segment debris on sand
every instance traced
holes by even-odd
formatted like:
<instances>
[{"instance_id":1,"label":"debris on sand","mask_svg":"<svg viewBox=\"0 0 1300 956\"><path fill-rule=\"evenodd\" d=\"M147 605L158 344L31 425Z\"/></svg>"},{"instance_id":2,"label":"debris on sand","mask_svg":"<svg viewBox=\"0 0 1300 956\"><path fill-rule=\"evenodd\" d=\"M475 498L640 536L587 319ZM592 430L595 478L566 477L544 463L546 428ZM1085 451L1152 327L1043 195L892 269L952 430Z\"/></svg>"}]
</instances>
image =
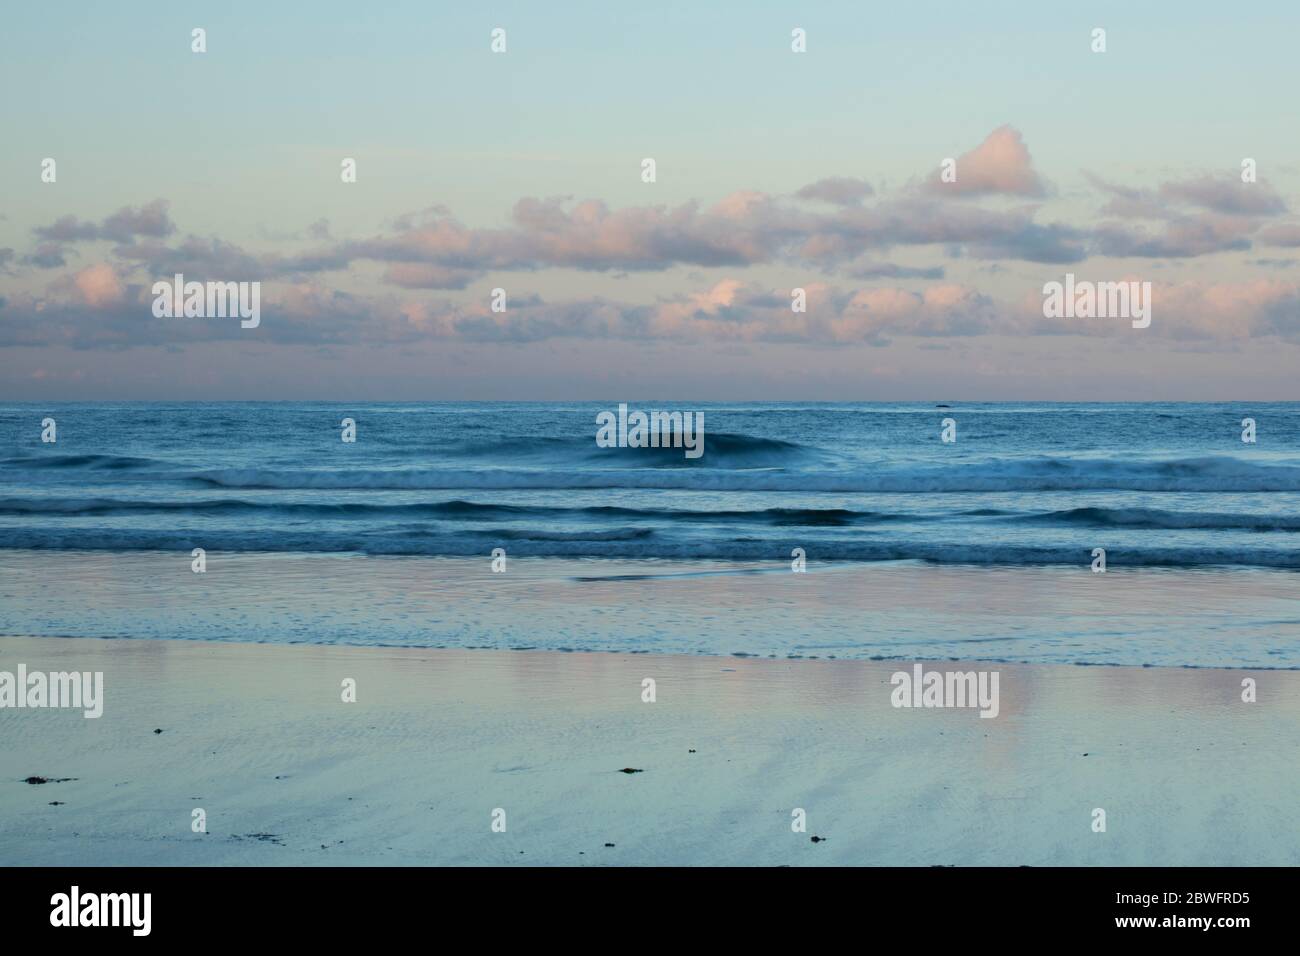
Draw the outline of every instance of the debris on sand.
<instances>
[{"instance_id":1,"label":"debris on sand","mask_svg":"<svg viewBox=\"0 0 1300 956\"><path fill-rule=\"evenodd\" d=\"M250 833L241 835L232 835L230 838L237 841L246 839L272 843L280 846L284 846L283 838L276 834L268 833Z\"/></svg>"},{"instance_id":2,"label":"debris on sand","mask_svg":"<svg viewBox=\"0 0 1300 956\"><path fill-rule=\"evenodd\" d=\"M74 781L78 778L48 778L34 775L25 778L24 782L31 785L39 785L49 783L56 783L63 782Z\"/></svg>"}]
</instances>

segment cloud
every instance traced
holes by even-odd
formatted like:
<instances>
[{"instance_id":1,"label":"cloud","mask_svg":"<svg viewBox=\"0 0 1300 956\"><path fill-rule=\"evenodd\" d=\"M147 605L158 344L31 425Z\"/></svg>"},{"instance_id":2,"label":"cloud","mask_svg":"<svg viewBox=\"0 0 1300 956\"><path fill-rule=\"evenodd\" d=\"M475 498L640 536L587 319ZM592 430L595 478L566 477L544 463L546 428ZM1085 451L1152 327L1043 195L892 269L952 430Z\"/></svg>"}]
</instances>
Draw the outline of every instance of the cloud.
<instances>
[{"instance_id":1,"label":"cloud","mask_svg":"<svg viewBox=\"0 0 1300 956\"><path fill-rule=\"evenodd\" d=\"M1300 223L1292 222L1274 224L1260 231L1258 237L1260 241L1270 246L1283 247L1300 247Z\"/></svg>"},{"instance_id":2,"label":"cloud","mask_svg":"<svg viewBox=\"0 0 1300 956\"><path fill-rule=\"evenodd\" d=\"M188 236L175 246L157 242L136 242L116 246L112 252L121 259L137 264L152 276L170 277L178 272L195 281L222 281L229 280L250 281L289 277L345 269L349 264L350 258L338 248L328 248L289 255L274 253L265 254L248 252L239 246L219 239Z\"/></svg>"},{"instance_id":3,"label":"cloud","mask_svg":"<svg viewBox=\"0 0 1300 956\"><path fill-rule=\"evenodd\" d=\"M32 252L22 258L21 263L43 269L61 268L68 265L64 247L56 242L42 242Z\"/></svg>"},{"instance_id":4,"label":"cloud","mask_svg":"<svg viewBox=\"0 0 1300 956\"><path fill-rule=\"evenodd\" d=\"M1292 342L1300 342L1300 284L1276 279L1259 279L1240 283L1193 282L1153 286L1153 316L1162 317L1167 333L1175 338L1231 340L1276 337Z\"/></svg>"},{"instance_id":5,"label":"cloud","mask_svg":"<svg viewBox=\"0 0 1300 956\"><path fill-rule=\"evenodd\" d=\"M124 283L113 267L102 262L51 283L44 295L22 294L0 305L0 345L63 345L78 348L124 348L139 345L183 345L212 340L328 345L413 343L432 339L471 342L525 343L558 338L783 341L822 343L857 341L883 344L887 335L973 335L996 318L991 302L973 291L945 285L918 292L896 289L853 290L818 283L807 285L807 312L794 313L790 289L769 289L727 278L705 289L640 304L593 298L552 303L536 295L511 295L506 313L492 312L486 300L463 303L406 298L400 295L353 296L309 282L262 290L262 322L256 332L241 330L237 320L153 317L151 293L145 284Z\"/></svg>"},{"instance_id":6,"label":"cloud","mask_svg":"<svg viewBox=\"0 0 1300 956\"><path fill-rule=\"evenodd\" d=\"M820 201L836 205L857 205L866 197L873 195L874 191L870 184L860 179L845 177L832 177L819 180L800 189L795 195L800 199Z\"/></svg>"},{"instance_id":7,"label":"cloud","mask_svg":"<svg viewBox=\"0 0 1300 956\"><path fill-rule=\"evenodd\" d=\"M1289 234L1284 226L1264 226L1261 220L1287 212L1287 204L1269 184L1243 183L1235 176L1203 176L1161 183L1156 189L1133 188L1111 183L1086 173L1087 180L1110 197L1101 212L1112 219L1096 227L1096 249L1101 255L1158 258L1187 258L1228 251L1250 250L1254 237L1284 245ZM1162 232L1154 232L1143 226L1126 226L1114 220L1143 220L1162 223Z\"/></svg>"},{"instance_id":8,"label":"cloud","mask_svg":"<svg viewBox=\"0 0 1300 956\"><path fill-rule=\"evenodd\" d=\"M393 263L384 273L384 282L405 288L452 289L464 289L476 276L476 272L420 263Z\"/></svg>"},{"instance_id":9,"label":"cloud","mask_svg":"<svg viewBox=\"0 0 1300 956\"><path fill-rule=\"evenodd\" d=\"M1110 336L1152 336L1160 339L1229 342L1271 338L1300 345L1300 283L1269 278L1240 282L1153 282L1151 286L1151 326L1139 333L1125 319L1107 318L1081 319L1077 318L1049 319L1042 316L1043 297L1040 288L1026 293L1018 305L1007 312L1007 330L1028 334ZM1108 276L1105 281L1139 281L1139 276Z\"/></svg>"},{"instance_id":10,"label":"cloud","mask_svg":"<svg viewBox=\"0 0 1300 956\"><path fill-rule=\"evenodd\" d=\"M164 238L176 230L168 212L169 202L163 199L157 199L139 208L125 207L113 213L97 224L79 220L73 216L64 216L49 226L37 227L33 230L39 238L61 242L107 240L123 243L131 242L136 237Z\"/></svg>"},{"instance_id":11,"label":"cloud","mask_svg":"<svg viewBox=\"0 0 1300 956\"><path fill-rule=\"evenodd\" d=\"M591 199L574 202L561 197L520 199L513 208L511 229L478 229L466 227L442 211L394 234L341 244L337 251L346 258L394 262L418 262L466 271L525 270L555 267L594 271L660 271L682 264L710 267L744 266L770 261L811 222L775 204L769 196L754 192L737 192L706 209L693 202L674 207L652 206L611 210L603 201Z\"/></svg>"},{"instance_id":12,"label":"cloud","mask_svg":"<svg viewBox=\"0 0 1300 956\"><path fill-rule=\"evenodd\" d=\"M67 216L36 231L45 244L23 261L50 268L67 263L60 244L113 237L118 262L149 277L183 274L199 281L299 280L368 263L382 264L381 282L399 289L461 289L492 273L564 269L599 272L662 272L679 267L730 269L780 264L811 265L826 273L846 266L850 278L942 278L943 267L874 266L866 263L899 247L938 246L943 257L1067 264L1081 261L1098 248L1129 255L1190 255L1242 247L1247 230L1227 221L1187 219L1161 238L1112 223L1102 231L1056 222L1039 222L1037 206L987 208L975 203L954 203L914 190L869 202L875 191L863 179L823 178L786 199L751 190L736 191L707 206L698 202L613 208L598 199L524 197L514 203L507 226L481 229L463 224L439 204L397 217L390 228L368 238L333 240L323 219L306 229L317 247L295 252L256 252L218 238L189 235L177 242L165 199L120 210L97 224ZM1046 190L1031 164L1019 132L1008 126L993 131L979 147L962 157L958 191L965 194L1040 195ZM1184 188L1187 198L1223 205L1202 182Z\"/></svg>"},{"instance_id":13,"label":"cloud","mask_svg":"<svg viewBox=\"0 0 1300 956\"><path fill-rule=\"evenodd\" d=\"M943 279L946 270L942 266L928 267L918 267L902 266L886 262L864 261L852 264L845 272L851 278L868 280L885 278L896 279L912 278L929 279Z\"/></svg>"},{"instance_id":14,"label":"cloud","mask_svg":"<svg viewBox=\"0 0 1300 956\"><path fill-rule=\"evenodd\" d=\"M822 282L805 284L806 311L794 312L790 288L772 288L730 277L696 290L641 303L614 301L601 297L552 302L537 295L511 294L505 313L491 312L486 299L460 303L399 294L353 295L312 282L295 282L262 291L262 323L257 330L243 330L236 319L154 318L148 286L125 282L114 268L102 262L52 282L44 295L18 294L0 301L0 345L58 345L82 349L118 349L140 346L182 347L216 339L261 344L368 347L433 342L524 344L551 340L788 343L819 346L846 344L886 345L896 338L1064 335L1115 337L1132 334L1126 320L1044 319L1040 285L1025 291L1019 302L1003 303L976 289L957 283L936 283L917 290L894 286L847 288ZM1153 325L1141 338L1223 342L1268 338L1300 344L1300 283L1270 278L1238 283L1153 283Z\"/></svg>"},{"instance_id":15,"label":"cloud","mask_svg":"<svg viewBox=\"0 0 1300 956\"><path fill-rule=\"evenodd\" d=\"M1126 219L1164 219L1170 215L1170 209L1156 194L1148 190L1120 185L1102 179L1085 171L1084 176L1094 187L1111 197L1100 212L1104 216Z\"/></svg>"},{"instance_id":16,"label":"cloud","mask_svg":"<svg viewBox=\"0 0 1300 956\"><path fill-rule=\"evenodd\" d=\"M1251 220L1205 214L1199 216L1175 219L1167 223L1162 233L1154 234L1142 227L1128 228L1106 223L1096 229L1096 247L1100 254L1113 257L1186 258L1227 251L1243 251L1251 248L1250 234L1258 227Z\"/></svg>"},{"instance_id":17,"label":"cloud","mask_svg":"<svg viewBox=\"0 0 1300 956\"><path fill-rule=\"evenodd\" d=\"M1137 189L1088 177L1109 200L1099 225L1039 221L1041 206L1014 197L1043 195L1047 187L1034 171L1019 132L1004 125L958 162L959 193L975 201L951 202L926 185L877 198L868 182L846 177L818 179L790 197L739 189L716 201L612 208L599 199L523 197L514 203L506 224L486 229L463 224L443 205L430 205L399 217L367 239L334 238L324 218L297 232L262 239L290 245L257 251L214 236L178 235L165 199L122 209L95 223L67 216L34 231L40 241L27 255L0 255L0 270L12 262L44 269L61 269L90 242L112 242L96 265L53 279L42 293L9 294L0 313L0 337L12 344L64 343L86 348L120 348L143 343L175 345L242 335L228 323L153 319L147 290L154 280L181 273L190 281L263 281L261 342L335 344L407 343L433 338L482 342L524 342L567 337L883 343L893 336L955 336L1072 331L1035 323L1033 307L999 316L995 300L980 290L948 281L943 264L897 264L888 260L919 247L948 259L1069 265L1097 256L1175 259L1250 249L1254 241L1300 247L1300 224L1269 220L1287 210L1272 188L1203 176ZM678 267L725 270L740 275L651 302L619 302L598 298L552 301L515 292L526 281L498 275L560 269L614 273L662 273ZM429 295L429 291L461 292L485 277L512 288L508 314L492 313L483 301ZM808 292L809 311L792 313L788 289L775 289L763 266L789 269ZM1293 335L1293 322L1284 315L1249 325L1259 334ZM1229 319L1286 306L1267 304L1259 293ZM332 272L346 272L347 293L326 278ZM1004 287L1017 271L997 265ZM840 278L814 284L809 273ZM997 203L980 203L978 195L998 196ZM1191 315L1191 304L1170 298Z\"/></svg>"},{"instance_id":18,"label":"cloud","mask_svg":"<svg viewBox=\"0 0 1300 956\"><path fill-rule=\"evenodd\" d=\"M1243 183L1239 177L1214 177L1206 175L1198 178L1161 184L1159 192L1163 198L1202 207L1211 211L1227 215L1256 216L1272 216L1287 211L1287 205L1280 195L1265 183Z\"/></svg>"},{"instance_id":19,"label":"cloud","mask_svg":"<svg viewBox=\"0 0 1300 956\"><path fill-rule=\"evenodd\" d=\"M157 318L152 311L154 297L149 285L124 281L111 266L101 263L51 283L43 294L18 293L0 303L0 346L61 346L79 349L123 349L144 346L182 346L220 340L283 344L323 344L368 343L394 338L392 317L397 313L390 303L379 300L361 300L343 292L307 285L288 285L261 295L262 323L257 330L241 330L239 318Z\"/></svg>"},{"instance_id":20,"label":"cloud","mask_svg":"<svg viewBox=\"0 0 1300 956\"><path fill-rule=\"evenodd\" d=\"M874 191L864 180L843 177L822 179L797 191L796 199L821 201L837 208L830 211L812 211L756 191L736 191L708 207L692 201L675 207L657 206L610 209L602 200L524 197L514 204L509 228L478 229L465 226L439 205L399 217L394 234L340 244L336 251L343 259L417 263L466 272L568 268L589 271L662 271L679 265L734 268L784 261L813 261L824 265L857 259L865 250L902 245L946 245L980 258L1010 258L1036 262L1075 262L1086 256L1086 231L1059 224L1036 224L1034 209L993 210L950 204L915 194L864 205ZM1016 130L1003 126L963 159L960 193L1039 196L1046 191ZM394 282L411 281L405 270L392 273Z\"/></svg>"},{"instance_id":21,"label":"cloud","mask_svg":"<svg viewBox=\"0 0 1300 956\"><path fill-rule=\"evenodd\" d=\"M1106 181L1086 172L1085 177L1095 186L1112 197L1102 211L1104 215L1126 218L1166 219L1188 215L1185 207L1194 207L1223 215L1240 217L1253 216L1266 217L1285 213L1288 207L1284 199L1267 183L1242 183L1238 177L1205 175L1188 179L1161 183L1155 190L1126 187Z\"/></svg>"},{"instance_id":22,"label":"cloud","mask_svg":"<svg viewBox=\"0 0 1300 956\"><path fill-rule=\"evenodd\" d=\"M1088 231L1057 223L1045 225L1034 222L1035 210L1031 207L1006 210L948 203L921 197L881 202L861 209L849 209L818 222L812 239L829 245L832 238L841 239L840 251L856 254L867 248L885 249L895 245L945 245L983 259L1009 258L1035 262L1071 263L1087 257Z\"/></svg>"},{"instance_id":23,"label":"cloud","mask_svg":"<svg viewBox=\"0 0 1300 956\"><path fill-rule=\"evenodd\" d=\"M1047 186L1033 168L1031 157L1020 132L1009 125L1003 125L995 130L977 147L957 157L955 182L942 182L941 171L937 171L925 181L925 190L936 195L976 196L996 194L1029 197L1041 197L1047 194Z\"/></svg>"},{"instance_id":24,"label":"cloud","mask_svg":"<svg viewBox=\"0 0 1300 956\"><path fill-rule=\"evenodd\" d=\"M124 292L123 286L115 270L107 264L96 264L76 273L72 281L85 304L96 308L117 303L122 299Z\"/></svg>"}]
</instances>

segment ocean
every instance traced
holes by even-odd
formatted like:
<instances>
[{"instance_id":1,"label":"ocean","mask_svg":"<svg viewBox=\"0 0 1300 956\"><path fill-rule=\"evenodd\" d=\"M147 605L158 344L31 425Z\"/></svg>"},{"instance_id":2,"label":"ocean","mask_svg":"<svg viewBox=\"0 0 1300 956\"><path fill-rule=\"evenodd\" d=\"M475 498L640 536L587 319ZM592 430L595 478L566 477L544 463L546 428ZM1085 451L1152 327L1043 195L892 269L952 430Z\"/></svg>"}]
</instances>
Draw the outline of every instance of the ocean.
<instances>
[{"instance_id":1,"label":"ocean","mask_svg":"<svg viewBox=\"0 0 1300 956\"><path fill-rule=\"evenodd\" d=\"M0 406L7 451L0 461L0 630L8 634L308 641L429 646L503 646L783 656L893 657L931 653L946 657L1146 665L1300 667L1300 403L1212 404L744 404L644 401L630 408L701 412L705 453L692 459L679 448L601 448L596 445L597 414L618 409L610 403L109 403ZM200 576L189 569L192 549L205 548L209 568ZM46 417L56 421L57 443L40 441ZM341 441L343 419L355 421L356 442ZM491 571L493 549L506 553L506 572ZM1256 442L1241 441L1246 418L1255 420ZM955 422L955 442L941 441L944 418ZM1095 548L1105 550L1106 573L1093 572ZM800 552L808 573L791 573Z\"/></svg>"}]
</instances>

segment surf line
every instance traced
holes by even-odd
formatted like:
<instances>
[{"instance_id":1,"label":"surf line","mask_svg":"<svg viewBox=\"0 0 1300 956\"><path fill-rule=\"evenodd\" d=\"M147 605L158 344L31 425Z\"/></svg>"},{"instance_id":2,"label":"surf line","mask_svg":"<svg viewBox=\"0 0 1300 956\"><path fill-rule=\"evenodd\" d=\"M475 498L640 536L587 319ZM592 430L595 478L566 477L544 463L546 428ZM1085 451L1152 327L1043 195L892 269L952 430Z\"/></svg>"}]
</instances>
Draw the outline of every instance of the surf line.
<instances>
[{"instance_id":1,"label":"surf line","mask_svg":"<svg viewBox=\"0 0 1300 956\"><path fill-rule=\"evenodd\" d=\"M704 453L704 416L702 411L672 412L652 410L648 413L637 410L629 413L627 403L620 403L617 412L602 411L595 416L598 428L595 438L597 446L603 448L669 448L684 448L685 459L697 459Z\"/></svg>"}]
</instances>

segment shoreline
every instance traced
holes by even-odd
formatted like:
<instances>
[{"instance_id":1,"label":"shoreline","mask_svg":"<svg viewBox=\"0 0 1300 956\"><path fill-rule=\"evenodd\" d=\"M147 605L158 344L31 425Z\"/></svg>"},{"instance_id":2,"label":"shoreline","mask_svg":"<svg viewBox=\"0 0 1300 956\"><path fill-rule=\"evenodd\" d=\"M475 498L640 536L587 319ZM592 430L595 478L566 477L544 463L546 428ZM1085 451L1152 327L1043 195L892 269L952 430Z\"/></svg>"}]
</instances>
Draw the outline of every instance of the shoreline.
<instances>
[{"instance_id":1,"label":"shoreline","mask_svg":"<svg viewBox=\"0 0 1300 956\"><path fill-rule=\"evenodd\" d=\"M899 563L829 565L814 563L798 574L784 561L756 567L733 563L511 558L504 573L495 573L492 558L374 558L308 554L207 552L205 573L192 572L190 552L0 552L0 577L7 614L4 629L16 634L236 642L253 634L260 642L427 648L474 647L766 659L943 660L1211 668L1300 669L1300 622L1296 614L1294 573L1274 570L1148 570L1114 567L1102 575L1080 568L990 568ZM48 600L52 580L69 599Z\"/></svg>"},{"instance_id":2,"label":"shoreline","mask_svg":"<svg viewBox=\"0 0 1300 956\"><path fill-rule=\"evenodd\" d=\"M95 720L69 710L0 710L0 728L11 750L0 786L0 863L7 865L712 865L1294 865L1300 862L1300 810L1292 798L1300 781L1300 676L1288 671L1002 664L999 716L984 720L975 709L909 709L890 706L890 674L907 669L901 661L805 660L649 654L404 648L129 639L0 637L0 667L104 672L104 714ZM1258 701L1241 702L1241 680L1254 676ZM1093 833L1091 813L1107 811L1108 832ZM356 680L356 703L341 701L343 679ZM207 833L191 831L193 809L206 812ZM807 832L790 829L795 808L806 810ZM506 810L506 833L490 829L495 809ZM656 681L656 702L641 701L646 677Z\"/></svg>"},{"instance_id":3,"label":"shoreline","mask_svg":"<svg viewBox=\"0 0 1300 956\"><path fill-rule=\"evenodd\" d=\"M342 649L456 652L476 653L620 656L655 659L671 658L743 661L786 662L865 663L885 665L909 665L915 663L942 665L984 665L1002 667L1037 667L1092 668L1120 670L1172 670L1240 672L1300 672L1300 665L1288 666L1173 664L1131 664L1105 661L1033 662L977 657L876 656L867 658L788 654L784 655L700 651L694 654L612 648L547 648L532 646L463 646L339 642L331 643L291 642L246 638L215 641L198 638L133 638L59 634L33 636L0 633L0 641L15 639L28 640L180 643L187 645L299 647L303 646Z\"/></svg>"}]
</instances>

